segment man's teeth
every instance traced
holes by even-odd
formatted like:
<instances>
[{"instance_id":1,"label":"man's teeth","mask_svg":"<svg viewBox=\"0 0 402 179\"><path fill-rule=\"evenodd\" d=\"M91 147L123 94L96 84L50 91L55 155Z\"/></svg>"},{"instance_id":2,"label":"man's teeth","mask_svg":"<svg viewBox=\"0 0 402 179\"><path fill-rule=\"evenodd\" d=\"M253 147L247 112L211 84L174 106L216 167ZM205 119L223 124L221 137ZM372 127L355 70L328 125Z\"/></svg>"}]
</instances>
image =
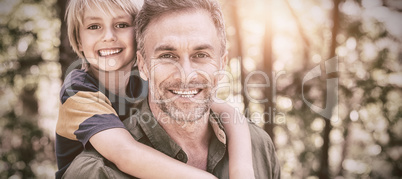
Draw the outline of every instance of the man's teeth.
<instances>
[{"instance_id":1,"label":"man's teeth","mask_svg":"<svg viewBox=\"0 0 402 179\"><path fill-rule=\"evenodd\" d=\"M182 96L180 97L184 97L188 98L192 97L197 94L198 94L198 90L185 91L173 90L172 92L176 94Z\"/></svg>"},{"instance_id":2,"label":"man's teeth","mask_svg":"<svg viewBox=\"0 0 402 179\"><path fill-rule=\"evenodd\" d=\"M122 49L114 49L110 50L99 50L100 57L101 56L106 56L116 54L122 51Z\"/></svg>"}]
</instances>

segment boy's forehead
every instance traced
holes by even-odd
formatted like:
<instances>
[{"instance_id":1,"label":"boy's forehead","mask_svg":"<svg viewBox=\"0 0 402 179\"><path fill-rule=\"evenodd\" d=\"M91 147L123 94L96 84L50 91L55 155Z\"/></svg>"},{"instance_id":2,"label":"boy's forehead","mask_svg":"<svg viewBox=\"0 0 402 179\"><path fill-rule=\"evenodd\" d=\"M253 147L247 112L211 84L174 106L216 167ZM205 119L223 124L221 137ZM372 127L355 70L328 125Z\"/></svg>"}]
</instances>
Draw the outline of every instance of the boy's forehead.
<instances>
[{"instance_id":1,"label":"boy's forehead","mask_svg":"<svg viewBox=\"0 0 402 179\"><path fill-rule=\"evenodd\" d=\"M83 9L83 13L82 13L84 16L88 14L100 16L116 16L127 15L131 16L128 12L124 11L121 7L119 7L116 5L108 6L92 5L88 5Z\"/></svg>"}]
</instances>

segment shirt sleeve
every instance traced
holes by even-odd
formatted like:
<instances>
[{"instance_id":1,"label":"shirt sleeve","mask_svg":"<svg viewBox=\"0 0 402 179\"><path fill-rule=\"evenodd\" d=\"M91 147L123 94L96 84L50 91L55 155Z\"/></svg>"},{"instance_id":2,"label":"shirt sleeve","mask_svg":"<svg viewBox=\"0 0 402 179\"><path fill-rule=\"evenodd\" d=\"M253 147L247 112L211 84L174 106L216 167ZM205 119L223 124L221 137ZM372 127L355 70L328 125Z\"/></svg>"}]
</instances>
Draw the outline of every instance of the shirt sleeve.
<instances>
[{"instance_id":1,"label":"shirt sleeve","mask_svg":"<svg viewBox=\"0 0 402 179\"><path fill-rule=\"evenodd\" d=\"M280 164L276 154L274 145L269 135L262 129L254 124L249 124L253 153L253 162L257 165L254 165L255 178L259 178L276 179L280 178L281 173Z\"/></svg>"},{"instance_id":2,"label":"shirt sleeve","mask_svg":"<svg viewBox=\"0 0 402 179\"><path fill-rule=\"evenodd\" d=\"M135 178L124 173L119 170L114 164L103 157L94 149L89 149L91 150L86 150L76 157L64 174L62 178L65 179L87 178L108 179L124 179Z\"/></svg>"},{"instance_id":3,"label":"shirt sleeve","mask_svg":"<svg viewBox=\"0 0 402 179\"><path fill-rule=\"evenodd\" d=\"M74 71L65 81L65 83L62 88L60 97L61 101L59 109L59 116L56 128L56 133L61 136L68 139L81 142L85 147L90 138L95 134L101 131L112 128L125 128L123 123L119 118L108 97L97 89L96 81L87 74L79 71Z\"/></svg>"}]
</instances>

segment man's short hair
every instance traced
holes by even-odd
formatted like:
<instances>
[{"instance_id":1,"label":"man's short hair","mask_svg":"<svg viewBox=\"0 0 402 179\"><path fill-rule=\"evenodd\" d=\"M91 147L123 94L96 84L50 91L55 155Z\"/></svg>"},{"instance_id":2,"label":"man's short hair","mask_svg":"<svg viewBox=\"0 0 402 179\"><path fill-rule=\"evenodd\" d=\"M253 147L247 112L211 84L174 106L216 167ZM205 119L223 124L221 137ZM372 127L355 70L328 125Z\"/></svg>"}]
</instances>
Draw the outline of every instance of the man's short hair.
<instances>
[{"instance_id":1,"label":"man's short hair","mask_svg":"<svg viewBox=\"0 0 402 179\"><path fill-rule=\"evenodd\" d=\"M157 18L167 13L172 12L184 11L193 9L198 10L204 10L209 13L212 19L218 34L219 39L220 37L221 49L222 56L226 50L226 40L225 27L223 17L219 3L215 0L145 0L144 4L136 19L136 30L137 48L140 52L143 57L145 58L144 44L147 27L152 20Z\"/></svg>"},{"instance_id":2,"label":"man's short hair","mask_svg":"<svg viewBox=\"0 0 402 179\"><path fill-rule=\"evenodd\" d=\"M79 45L81 42L79 36L79 28L83 23L83 18L85 9L92 8L98 8L104 13L108 15L113 15L114 13L113 8L120 8L128 14L132 16L134 20L142 4L142 0L70 0L68 6L66 10L65 18L67 22L68 33L67 31L69 41L74 51L80 58L85 59L83 55L79 50Z\"/></svg>"}]
</instances>

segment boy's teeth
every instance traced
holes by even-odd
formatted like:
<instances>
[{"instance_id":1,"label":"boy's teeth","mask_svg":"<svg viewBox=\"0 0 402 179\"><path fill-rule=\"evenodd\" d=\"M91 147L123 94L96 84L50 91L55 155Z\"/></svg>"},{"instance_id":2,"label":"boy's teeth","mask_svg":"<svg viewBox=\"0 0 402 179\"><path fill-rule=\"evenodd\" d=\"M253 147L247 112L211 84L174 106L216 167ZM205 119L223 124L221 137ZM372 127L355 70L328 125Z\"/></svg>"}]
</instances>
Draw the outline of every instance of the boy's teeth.
<instances>
[{"instance_id":1,"label":"boy's teeth","mask_svg":"<svg viewBox=\"0 0 402 179\"><path fill-rule=\"evenodd\" d=\"M109 50L99 50L100 57L101 56L106 56L116 54L122 51L121 49L113 49Z\"/></svg>"}]
</instances>

